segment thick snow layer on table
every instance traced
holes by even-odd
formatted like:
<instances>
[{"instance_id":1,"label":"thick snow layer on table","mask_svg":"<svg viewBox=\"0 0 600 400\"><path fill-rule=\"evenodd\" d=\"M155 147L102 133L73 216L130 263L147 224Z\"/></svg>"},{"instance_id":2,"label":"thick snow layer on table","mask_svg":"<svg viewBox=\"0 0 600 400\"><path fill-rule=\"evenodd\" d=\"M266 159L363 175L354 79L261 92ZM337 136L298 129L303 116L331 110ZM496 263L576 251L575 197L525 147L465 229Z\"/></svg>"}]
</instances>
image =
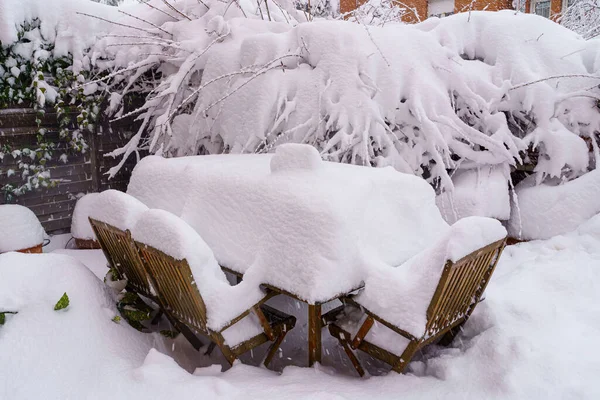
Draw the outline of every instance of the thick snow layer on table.
<instances>
[{"instance_id":1,"label":"thick snow layer on table","mask_svg":"<svg viewBox=\"0 0 600 400\"><path fill-rule=\"evenodd\" d=\"M450 348L431 347L414 359L406 375L388 374L361 379L356 377L342 349L324 332L324 365L313 368L286 367L282 374L250 366L238 364L224 373L208 359L178 339L174 359L155 350L149 352L144 338L148 336L108 321L116 332L105 336L96 335L98 306L85 307L92 312L84 312L78 307L59 313L47 310L62 293L58 288L44 304L32 304L19 316L7 316L6 324L0 327L0 352L8 362L0 363L0 397L13 400L83 398L129 400L176 398L192 398L200 393L206 398L236 400L273 397L273 393L285 393L290 400L321 399L408 398L422 400L448 397L448 393L459 393L461 399L531 399L600 398L600 387L596 384L600 369L597 361L600 354L591 344L600 336L600 300L598 259L600 255L600 217L594 217L569 234L507 247L486 292L486 300L479 305ZM38 276L67 284L72 299L79 298L71 307L95 295L96 291L81 283L80 274L39 268L30 274L26 258L10 258L11 274L22 277L21 288L34 295L54 287L34 278ZM305 363L305 335L292 342L297 326L287 337L281 356L276 356L274 362L285 365ZM388 371L361 352L357 352L364 366L372 373ZM177 364L192 359L199 368L192 374ZM5 263L0 255L0 278L6 276ZM10 279L8 295L14 295L15 279ZM0 299L7 289L0 279ZM84 296L75 293L78 287L89 292ZM296 362L286 358L298 355ZM216 350L212 356L221 357Z\"/></svg>"},{"instance_id":2,"label":"thick snow layer on table","mask_svg":"<svg viewBox=\"0 0 600 400\"><path fill-rule=\"evenodd\" d=\"M167 160L158 156L148 156L142 159L135 167L128 185L127 193L140 200L150 208L157 208L166 210L180 216L190 193L191 187L196 183L192 181L190 165L200 165L204 173L211 174L217 174L221 170L235 170L242 163L244 173L251 175L264 175L270 173L269 164L270 156L258 155L213 155L199 157L195 156L172 158Z\"/></svg>"},{"instance_id":3,"label":"thick snow layer on table","mask_svg":"<svg viewBox=\"0 0 600 400\"><path fill-rule=\"evenodd\" d=\"M508 230L511 237L528 240L533 239L545 239L572 231L579 225L600 212L600 170L596 169L572 181L559 185L542 184L538 186L534 185L535 175L517 185L510 219L508 225Z\"/></svg>"},{"instance_id":4,"label":"thick snow layer on table","mask_svg":"<svg viewBox=\"0 0 600 400\"><path fill-rule=\"evenodd\" d=\"M392 265L400 264L425 247L448 229L435 205L435 192L425 181L412 175L399 173L390 168L372 168L317 161L311 154L314 150L308 148L280 146L275 155L201 156L178 159L146 158L134 170L128 192L151 207L162 207L177 214L201 235L222 265L247 274L246 279L274 285L298 295L309 302L323 300L358 287L363 280L365 268L376 260ZM312 164L308 170L303 166L291 167L303 163ZM275 171L270 173L270 166L275 166Z\"/></svg>"},{"instance_id":5,"label":"thick snow layer on table","mask_svg":"<svg viewBox=\"0 0 600 400\"><path fill-rule=\"evenodd\" d=\"M264 295L257 285L253 285L245 281L235 286L231 286L216 260L211 250L198 234L187 223L168 211L153 209L142 214L132 231L132 235L135 240L155 248L178 260L186 259L190 267L194 281L206 306L207 314L207 326L214 331L219 331L229 322L256 304ZM260 324L256 321L249 319L226 330L229 331L244 331L236 335L229 333L229 339L242 341L262 332ZM232 346L240 342L227 342Z\"/></svg>"},{"instance_id":6,"label":"thick snow layer on table","mask_svg":"<svg viewBox=\"0 0 600 400\"><path fill-rule=\"evenodd\" d=\"M509 174L502 165L495 167L484 167L466 170L460 170L452 176L454 191L447 191L437 196L436 203L445 220L451 224L462 218L470 216L478 216L494 218L502 220L508 220L510 216L510 199L508 187Z\"/></svg>"},{"instance_id":7,"label":"thick snow layer on table","mask_svg":"<svg viewBox=\"0 0 600 400\"><path fill-rule=\"evenodd\" d=\"M96 202L101 195L98 193L89 193L78 199L73 212L71 227L71 233L74 238L83 239L87 240L91 239L95 240L96 238L88 218L91 214L96 206Z\"/></svg>"},{"instance_id":8,"label":"thick snow layer on table","mask_svg":"<svg viewBox=\"0 0 600 400\"><path fill-rule=\"evenodd\" d=\"M0 255L0 312L11 311L19 314L7 314L5 324L0 326L0 351L3 360L0 364L0 399L26 399L93 398L95 391L123 379L123 371L133 369L142 363L145 355L153 345L153 336L141 334L123 322L118 324L110 320L117 314L115 302L104 284L83 265L73 258L64 255L50 254L37 255L9 253ZM69 308L54 312L54 306L66 291L70 300Z\"/></svg>"},{"instance_id":9,"label":"thick snow layer on table","mask_svg":"<svg viewBox=\"0 0 600 400\"><path fill-rule=\"evenodd\" d=\"M506 230L497 220L481 217L468 217L460 220L451 226L449 231L444 234L440 239L401 265L394 268L387 265L382 265L372 269L365 281L365 289L354 299L360 304L375 314L418 338L422 337L425 331L426 323L426 312L440 279L444 267L447 260L456 261L476 250L489 244L506 237ZM375 343L386 348L387 343Z\"/></svg>"},{"instance_id":10,"label":"thick snow layer on table","mask_svg":"<svg viewBox=\"0 0 600 400\"><path fill-rule=\"evenodd\" d=\"M122 230L132 229L140 215L148 210L147 206L134 197L123 192L111 189L101 192L95 199L93 208L88 209L89 217L106 223Z\"/></svg>"},{"instance_id":11,"label":"thick snow layer on table","mask_svg":"<svg viewBox=\"0 0 600 400\"><path fill-rule=\"evenodd\" d=\"M35 214L28 208L18 205L0 205L0 253L4 252L27 249L42 244L44 240L44 230Z\"/></svg>"}]
</instances>

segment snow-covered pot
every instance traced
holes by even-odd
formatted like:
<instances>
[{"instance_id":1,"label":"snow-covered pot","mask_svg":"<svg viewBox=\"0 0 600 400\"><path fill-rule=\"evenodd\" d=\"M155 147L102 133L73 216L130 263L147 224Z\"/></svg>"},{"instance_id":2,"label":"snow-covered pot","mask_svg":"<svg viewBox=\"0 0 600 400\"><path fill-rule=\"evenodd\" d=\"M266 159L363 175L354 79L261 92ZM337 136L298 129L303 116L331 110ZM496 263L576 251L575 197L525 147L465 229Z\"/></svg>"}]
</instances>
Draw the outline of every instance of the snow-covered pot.
<instances>
[{"instance_id":1,"label":"snow-covered pot","mask_svg":"<svg viewBox=\"0 0 600 400\"><path fill-rule=\"evenodd\" d=\"M0 205L0 253L12 251L17 251L25 253L42 253L42 247L44 239L44 230L37 217L30 209L19 205Z\"/></svg>"},{"instance_id":2,"label":"snow-covered pot","mask_svg":"<svg viewBox=\"0 0 600 400\"><path fill-rule=\"evenodd\" d=\"M99 249L100 246L90 225L88 217L89 217L90 211L94 205L100 193L89 193L80 198L77 202L72 216L71 233L75 240L76 245L78 249Z\"/></svg>"}]
</instances>

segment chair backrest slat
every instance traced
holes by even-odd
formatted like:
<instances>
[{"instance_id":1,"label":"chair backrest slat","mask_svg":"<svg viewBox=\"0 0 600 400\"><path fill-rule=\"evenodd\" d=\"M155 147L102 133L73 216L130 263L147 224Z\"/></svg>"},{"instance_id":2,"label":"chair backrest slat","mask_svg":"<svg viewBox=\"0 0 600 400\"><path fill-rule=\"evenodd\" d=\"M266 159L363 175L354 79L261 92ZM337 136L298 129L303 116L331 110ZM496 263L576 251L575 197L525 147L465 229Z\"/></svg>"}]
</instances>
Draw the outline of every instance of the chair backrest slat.
<instances>
[{"instance_id":1,"label":"chair backrest slat","mask_svg":"<svg viewBox=\"0 0 600 400\"><path fill-rule=\"evenodd\" d=\"M474 307L479 300L489 281L505 245L505 240L500 240L474 252L464 257L455 263L449 261L445 264L440 281L433 296L427 312L427 321L426 334L422 340L426 340L451 326L458 321L468 318Z\"/></svg>"},{"instance_id":2,"label":"chair backrest slat","mask_svg":"<svg viewBox=\"0 0 600 400\"><path fill-rule=\"evenodd\" d=\"M206 334L213 334L206 328L206 306L199 292L188 263L186 260L178 260L152 247L136 241L137 246L143 258L154 285L164 305L172 315L180 321Z\"/></svg>"},{"instance_id":3,"label":"chair backrest slat","mask_svg":"<svg viewBox=\"0 0 600 400\"><path fill-rule=\"evenodd\" d=\"M149 298L155 297L152 293L151 284L148 276L144 268L141 258L129 231L125 231L101 221L89 218L92 227L100 245L111 267L115 269L122 278L127 279L129 288Z\"/></svg>"}]
</instances>

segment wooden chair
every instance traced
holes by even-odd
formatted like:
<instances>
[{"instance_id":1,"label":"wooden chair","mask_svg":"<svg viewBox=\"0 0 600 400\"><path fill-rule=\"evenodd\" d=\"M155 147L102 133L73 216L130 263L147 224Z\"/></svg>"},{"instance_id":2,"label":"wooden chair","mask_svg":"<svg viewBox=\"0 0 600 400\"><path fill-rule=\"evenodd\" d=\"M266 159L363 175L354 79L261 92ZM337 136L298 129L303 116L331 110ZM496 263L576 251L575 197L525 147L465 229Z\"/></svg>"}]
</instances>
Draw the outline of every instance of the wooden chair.
<instances>
[{"instance_id":1,"label":"wooden chair","mask_svg":"<svg viewBox=\"0 0 600 400\"><path fill-rule=\"evenodd\" d=\"M150 246L136 241L137 246L159 296L164 303L166 312L198 334L209 337L214 344L220 348L227 361L231 364L242 354L268 341L273 342L268 351L263 364L268 366L288 331L295 327L296 318L262 304L274 295L268 293L261 301L232 320L218 332L207 328L207 310L201 294L195 283L187 260L178 260ZM263 332L234 346L228 345L223 336L224 331L248 316L251 312L255 314L263 328Z\"/></svg>"},{"instance_id":2,"label":"wooden chair","mask_svg":"<svg viewBox=\"0 0 600 400\"><path fill-rule=\"evenodd\" d=\"M89 218L90 223L98 241L109 264L119 275L121 279L127 280L127 290L140 294L158 303L158 300L151 286L150 279L147 274L137 248L132 238L129 230L122 230L116 227L95 219Z\"/></svg>"},{"instance_id":3,"label":"wooden chair","mask_svg":"<svg viewBox=\"0 0 600 400\"><path fill-rule=\"evenodd\" d=\"M159 307L159 311L151 322L155 324L164 312L164 306L151 285L151 279L147 273L137 247L133 240L129 229L124 231L107 223L92 218L88 218L102 250L109 264L117 273L121 279L125 279L127 282L126 290L142 295L152 301ZM165 315L173 327L180 332L196 347L200 347L204 345L186 326L180 323L169 315Z\"/></svg>"},{"instance_id":4,"label":"wooden chair","mask_svg":"<svg viewBox=\"0 0 600 400\"><path fill-rule=\"evenodd\" d=\"M353 351L358 349L391 365L394 371L402 374L416 352L429 344L436 342L442 345L449 345L473 312L481 297L491 277L506 243L506 238L481 248L456 262L446 261L441 277L427 310L427 321L424 335L420 337L414 336L361 306L350 297L344 299L345 306L340 306L323 316L323 322L327 324L331 335L337 338L360 376L364 376L364 370ZM394 354L364 339L376 322L381 324L407 339L408 343L402 354ZM364 321L354 335L342 328L344 318L354 312L364 313Z\"/></svg>"}]
</instances>

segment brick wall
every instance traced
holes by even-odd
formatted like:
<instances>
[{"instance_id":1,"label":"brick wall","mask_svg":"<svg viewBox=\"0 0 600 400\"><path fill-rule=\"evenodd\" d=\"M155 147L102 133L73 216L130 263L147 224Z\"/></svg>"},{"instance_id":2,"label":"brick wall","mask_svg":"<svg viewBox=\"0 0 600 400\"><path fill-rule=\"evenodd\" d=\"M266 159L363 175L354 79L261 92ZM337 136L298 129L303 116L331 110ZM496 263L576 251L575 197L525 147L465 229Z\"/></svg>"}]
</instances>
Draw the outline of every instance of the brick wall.
<instances>
[{"instance_id":1,"label":"brick wall","mask_svg":"<svg viewBox=\"0 0 600 400\"><path fill-rule=\"evenodd\" d=\"M454 13L465 12L471 10L482 10L495 11L505 9L512 9L512 0L455 0ZM412 13L408 13L404 18L404 22L411 23L419 22L419 20L425 20L428 16L428 0L406 0L401 3L415 9L418 14L419 19ZM351 11L357 8L367 0L340 0L340 12L343 14ZM554 2L558 2L559 9L561 5L561 0L554 0L552 4L554 8Z\"/></svg>"},{"instance_id":2,"label":"brick wall","mask_svg":"<svg viewBox=\"0 0 600 400\"><path fill-rule=\"evenodd\" d=\"M454 12L457 13L462 12L466 12L470 10L479 10L496 11L506 9L512 9L512 0L486 0L484 1L480 0L476 1L468 0L455 0L455 7Z\"/></svg>"}]
</instances>

